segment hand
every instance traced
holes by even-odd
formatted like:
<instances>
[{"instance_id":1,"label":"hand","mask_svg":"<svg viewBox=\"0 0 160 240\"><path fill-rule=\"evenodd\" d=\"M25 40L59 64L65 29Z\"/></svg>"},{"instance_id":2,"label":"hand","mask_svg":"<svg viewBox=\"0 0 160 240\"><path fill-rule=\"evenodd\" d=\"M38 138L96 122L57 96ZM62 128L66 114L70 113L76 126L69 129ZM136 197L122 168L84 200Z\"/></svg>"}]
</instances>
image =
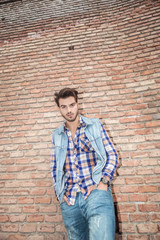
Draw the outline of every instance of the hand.
<instances>
[{"instance_id":1,"label":"hand","mask_svg":"<svg viewBox=\"0 0 160 240\"><path fill-rule=\"evenodd\" d=\"M63 198L63 202L64 200L67 204L68 205L70 206L71 205L68 201L68 199L64 194Z\"/></svg>"},{"instance_id":2,"label":"hand","mask_svg":"<svg viewBox=\"0 0 160 240\"><path fill-rule=\"evenodd\" d=\"M96 189L103 190L107 191L108 189L108 188L107 184L105 184L102 182L100 182L97 187L98 188Z\"/></svg>"},{"instance_id":3,"label":"hand","mask_svg":"<svg viewBox=\"0 0 160 240\"><path fill-rule=\"evenodd\" d=\"M97 187L94 185L93 185L88 189L87 198L89 196L92 191L96 189L103 190L107 191L108 189L108 188L107 184L105 184L102 182L100 182Z\"/></svg>"},{"instance_id":4,"label":"hand","mask_svg":"<svg viewBox=\"0 0 160 240\"><path fill-rule=\"evenodd\" d=\"M91 185L93 186L89 187L87 195L87 198L93 190L97 188L96 187L95 185Z\"/></svg>"}]
</instances>

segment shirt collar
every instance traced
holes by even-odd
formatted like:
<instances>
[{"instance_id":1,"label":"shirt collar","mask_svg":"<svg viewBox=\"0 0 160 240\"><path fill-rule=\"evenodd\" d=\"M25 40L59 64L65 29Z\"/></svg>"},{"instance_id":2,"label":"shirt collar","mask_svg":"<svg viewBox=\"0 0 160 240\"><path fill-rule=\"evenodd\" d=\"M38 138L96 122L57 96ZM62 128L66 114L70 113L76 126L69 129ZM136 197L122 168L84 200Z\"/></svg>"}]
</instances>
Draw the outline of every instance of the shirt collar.
<instances>
[{"instance_id":1,"label":"shirt collar","mask_svg":"<svg viewBox=\"0 0 160 240\"><path fill-rule=\"evenodd\" d=\"M79 114L80 118L80 127L82 122L82 126L84 123L85 126L93 124L93 122L89 119L80 115ZM58 130L59 134L60 134L65 131L65 121L59 128Z\"/></svg>"},{"instance_id":2,"label":"shirt collar","mask_svg":"<svg viewBox=\"0 0 160 240\"><path fill-rule=\"evenodd\" d=\"M81 114L80 116L79 114L80 123L78 127L78 128L83 127L87 126L86 125L86 124L82 118ZM64 131L70 130L69 129L66 125L66 120L64 123Z\"/></svg>"}]
</instances>

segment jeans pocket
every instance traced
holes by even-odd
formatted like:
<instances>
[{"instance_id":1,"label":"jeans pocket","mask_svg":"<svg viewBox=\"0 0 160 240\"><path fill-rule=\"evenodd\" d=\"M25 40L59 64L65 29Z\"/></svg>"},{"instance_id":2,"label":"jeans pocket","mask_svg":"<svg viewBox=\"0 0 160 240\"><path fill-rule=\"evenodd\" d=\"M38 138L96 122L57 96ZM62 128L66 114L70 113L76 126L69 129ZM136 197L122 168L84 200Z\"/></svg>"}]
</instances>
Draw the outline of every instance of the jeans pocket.
<instances>
[{"instance_id":1,"label":"jeans pocket","mask_svg":"<svg viewBox=\"0 0 160 240\"><path fill-rule=\"evenodd\" d=\"M60 206L61 210L65 208L66 204L68 206L66 202L67 201L64 201L60 203Z\"/></svg>"},{"instance_id":2,"label":"jeans pocket","mask_svg":"<svg viewBox=\"0 0 160 240\"><path fill-rule=\"evenodd\" d=\"M100 189L96 189L92 191L90 195L91 195L90 197L93 201L97 202L96 201L98 202L99 201L107 203L106 202L112 203L113 201L112 192L110 187L109 186L107 190Z\"/></svg>"},{"instance_id":3,"label":"jeans pocket","mask_svg":"<svg viewBox=\"0 0 160 240\"><path fill-rule=\"evenodd\" d=\"M108 185L107 189L103 189L97 188L96 190L107 192L112 193L111 191L111 187L109 186Z\"/></svg>"}]
</instances>

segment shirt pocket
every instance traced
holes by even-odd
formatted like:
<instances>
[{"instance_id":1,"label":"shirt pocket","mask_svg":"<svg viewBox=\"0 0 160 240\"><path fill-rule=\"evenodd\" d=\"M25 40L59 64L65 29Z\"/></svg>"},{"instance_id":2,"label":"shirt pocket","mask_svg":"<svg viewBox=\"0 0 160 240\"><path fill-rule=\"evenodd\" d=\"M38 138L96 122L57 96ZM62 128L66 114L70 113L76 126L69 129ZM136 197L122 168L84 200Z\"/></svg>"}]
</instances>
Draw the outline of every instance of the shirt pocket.
<instances>
[{"instance_id":1,"label":"shirt pocket","mask_svg":"<svg viewBox=\"0 0 160 240\"><path fill-rule=\"evenodd\" d=\"M81 139L81 144L80 142L81 147L81 151L84 152L94 152L95 151L91 144L91 142L87 139L83 138L85 139Z\"/></svg>"}]
</instances>

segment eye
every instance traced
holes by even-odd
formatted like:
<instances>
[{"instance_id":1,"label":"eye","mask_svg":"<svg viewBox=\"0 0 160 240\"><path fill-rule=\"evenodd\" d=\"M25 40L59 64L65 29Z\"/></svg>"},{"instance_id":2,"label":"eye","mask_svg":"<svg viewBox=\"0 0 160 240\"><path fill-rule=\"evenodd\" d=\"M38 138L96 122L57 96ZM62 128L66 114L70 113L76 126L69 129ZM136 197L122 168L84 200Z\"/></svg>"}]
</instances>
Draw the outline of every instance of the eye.
<instances>
[{"instance_id":1,"label":"eye","mask_svg":"<svg viewBox=\"0 0 160 240\"><path fill-rule=\"evenodd\" d=\"M74 107L75 105L75 103L73 103L69 106Z\"/></svg>"},{"instance_id":2,"label":"eye","mask_svg":"<svg viewBox=\"0 0 160 240\"><path fill-rule=\"evenodd\" d=\"M62 104L61 108L64 109L67 107L63 105Z\"/></svg>"}]
</instances>

